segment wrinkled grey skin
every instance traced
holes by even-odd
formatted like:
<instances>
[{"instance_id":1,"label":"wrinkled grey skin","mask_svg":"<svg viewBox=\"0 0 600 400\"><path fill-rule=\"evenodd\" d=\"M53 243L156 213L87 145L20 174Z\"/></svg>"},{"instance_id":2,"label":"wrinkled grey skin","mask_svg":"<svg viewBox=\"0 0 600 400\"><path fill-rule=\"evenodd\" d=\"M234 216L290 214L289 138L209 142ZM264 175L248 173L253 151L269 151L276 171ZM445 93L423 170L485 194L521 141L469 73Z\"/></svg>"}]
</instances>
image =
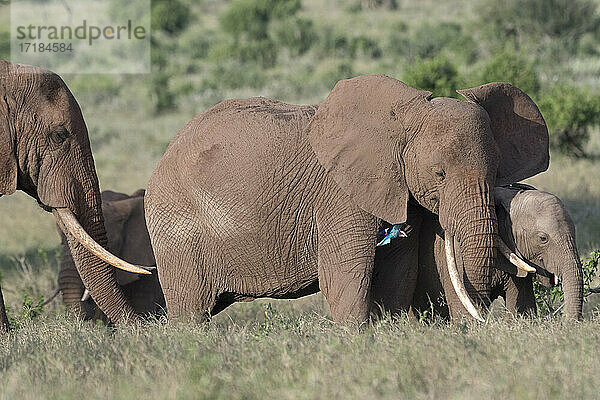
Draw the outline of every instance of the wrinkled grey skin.
<instances>
[{"instance_id":1,"label":"wrinkled grey skin","mask_svg":"<svg viewBox=\"0 0 600 400\"><path fill-rule=\"evenodd\" d=\"M108 241L108 249L114 254L124 260L137 265L154 266L155 262L145 221L143 202L144 190L138 190L130 196L126 194L110 191L105 191L101 193L103 211ZM162 312L165 305L156 270L149 276L142 276L122 271L117 269L116 278L126 297L138 314L154 314ZM62 293L65 305L69 308L81 309L84 318L88 319L95 318L106 319L103 313L99 310L91 297L87 301L81 302L84 286L77 271L63 232L58 229L63 247L63 256L61 260L58 279L59 289Z\"/></svg>"},{"instance_id":2,"label":"wrinkled grey skin","mask_svg":"<svg viewBox=\"0 0 600 400\"><path fill-rule=\"evenodd\" d=\"M146 218L170 318L212 316L236 301L249 301L258 297L295 298L322 290L335 321L367 321L370 313L371 281L375 255L376 232L382 220L394 223L404 221L422 207L439 215L443 229L455 236L463 252L464 268L480 278L464 282L468 293L474 300L488 303L497 229L493 197L493 185L514 182L545 170L548 165L548 133L542 117L534 102L519 89L501 82L461 91L468 101L435 97L386 76L372 75L340 81L324 102L317 106L297 106L262 98L224 101L196 117L178 132L152 175L145 198ZM405 290L412 295L417 276L405 282ZM418 234L419 226L413 220L414 231Z\"/></svg>"},{"instance_id":3,"label":"wrinkled grey skin","mask_svg":"<svg viewBox=\"0 0 600 400\"><path fill-rule=\"evenodd\" d=\"M546 286L554 285L554 274L562 280L568 310L575 310L580 316L583 299L581 262L575 245L575 229L569 214L560 200L555 196L526 185L515 185L508 187L495 187L495 196L500 236L510 248L525 259L538 270L537 279ZM376 258L373 286L373 311L378 312L381 307L393 313L407 311L412 302L413 310L420 312L432 309L438 315L455 318L461 317L467 311L447 306L456 295L448 276L442 231L435 215L423 210L423 222L419 238L393 240L388 249L383 249ZM516 268L499 253L495 260L495 268L492 274L491 300L503 296L508 310L520 314L535 315L536 305L533 290L532 274L522 278L516 276ZM390 286L402 282L411 271L393 271L394 265L383 258L396 251L401 259L410 255L410 250L416 240L420 241L416 290L412 301L406 296L394 294ZM460 249L455 256L460 259ZM390 284L390 278L398 281Z\"/></svg>"},{"instance_id":4,"label":"wrinkled grey skin","mask_svg":"<svg viewBox=\"0 0 600 400\"><path fill-rule=\"evenodd\" d=\"M79 105L61 78L50 71L35 67L9 63L0 59L0 195L10 195L19 189L34 198L45 211L68 207L88 234L100 245L106 245L106 236L100 202L100 191L86 126ZM133 310L127 302L115 278L113 267L98 259L69 235L68 244L76 264L77 270L96 301L113 322L136 317ZM2 299L0 294L0 331L7 330L8 326Z\"/></svg>"}]
</instances>

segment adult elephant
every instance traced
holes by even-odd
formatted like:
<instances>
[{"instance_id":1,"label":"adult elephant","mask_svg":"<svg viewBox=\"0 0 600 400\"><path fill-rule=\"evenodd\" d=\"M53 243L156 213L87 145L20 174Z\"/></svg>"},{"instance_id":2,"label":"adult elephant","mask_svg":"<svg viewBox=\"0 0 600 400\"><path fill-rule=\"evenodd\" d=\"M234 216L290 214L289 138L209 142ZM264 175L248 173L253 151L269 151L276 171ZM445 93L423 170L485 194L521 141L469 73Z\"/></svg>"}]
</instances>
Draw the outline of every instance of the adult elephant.
<instances>
[{"instance_id":1,"label":"adult elephant","mask_svg":"<svg viewBox=\"0 0 600 400\"><path fill-rule=\"evenodd\" d=\"M492 274L491 300L503 296L508 310L521 314L535 314L536 308L532 279L534 275L543 285L550 286L561 280L565 296L567 316L580 319L583 300L582 267L575 243L575 229L571 217L562 202L554 195L523 184L496 187L494 191L500 238L509 246L509 251L522 257L535 269L535 273L523 276L505 255L498 254ZM457 300L448 275L445 251L444 234L435 215L425 212L419 238L401 239L392 242L389 249L380 251L376 260L373 282L373 305L376 312L380 307L393 313L407 311L410 305L418 312L432 309L438 316L458 318L467 312ZM390 292L390 280L396 280L398 285L407 278L407 274L386 259L389 254L398 254L396 262L410 254L413 240L419 242L418 275L416 289L412 300L401 293ZM456 259L461 260L461 251L457 248Z\"/></svg>"},{"instance_id":2,"label":"adult elephant","mask_svg":"<svg viewBox=\"0 0 600 400\"><path fill-rule=\"evenodd\" d=\"M61 227L67 234L69 247L79 273L95 300L112 321L130 318L134 315L133 309L127 302L115 279L114 270L107 262L136 273L147 274L145 270L118 259L102 248L107 243L100 201L100 192L86 127L81 111L75 99L60 77L49 71L36 67L13 64L0 60L0 195L9 195L19 189L33 197L43 209L53 213ZM3 303L1 300L0 328L8 331L8 322Z\"/></svg>"},{"instance_id":3,"label":"adult elephant","mask_svg":"<svg viewBox=\"0 0 600 400\"><path fill-rule=\"evenodd\" d=\"M338 82L325 101L318 106L291 105L264 98L225 101L197 116L176 134L149 181L145 201L146 217L169 315L214 315L234 302L251 300L259 297L294 298L322 290L335 321L368 319L370 294L377 230L381 220L396 223L406 221L414 204L438 214L449 243L455 236L461 247L466 271L481 278L465 282L470 296L488 301L497 227L492 192L493 184L517 181L548 168L548 132L538 108L526 94L507 83L496 83L461 91L470 101L432 97L430 92L414 89L395 79L372 74ZM455 284L465 307L476 317L480 318L460 279ZM416 278L405 289L413 293Z\"/></svg>"},{"instance_id":4,"label":"adult elephant","mask_svg":"<svg viewBox=\"0 0 600 400\"><path fill-rule=\"evenodd\" d=\"M156 265L145 221L143 200L145 191L141 189L131 195L107 190L101 192L102 208L108 241L108 251L128 262L139 265L151 266ZM67 307L81 310L83 317L87 319L96 318L105 318L85 288L77 270L64 233L59 229L63 250L58 279L58 287L64 302ZM137 314L154 314L159 313L165 308L164 299L156 270L152 271L152 275L143 276L122 271L117 269L116 278L127 299Z\"/></svg>"}]
</instances>

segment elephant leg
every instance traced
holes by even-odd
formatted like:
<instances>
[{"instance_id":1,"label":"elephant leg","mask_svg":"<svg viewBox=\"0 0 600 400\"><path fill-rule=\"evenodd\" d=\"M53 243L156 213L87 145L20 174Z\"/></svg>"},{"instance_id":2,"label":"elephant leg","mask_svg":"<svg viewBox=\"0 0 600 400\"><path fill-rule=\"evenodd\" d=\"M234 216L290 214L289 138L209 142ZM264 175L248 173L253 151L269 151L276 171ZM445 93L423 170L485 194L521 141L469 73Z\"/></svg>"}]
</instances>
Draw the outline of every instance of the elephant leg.
<instances>
[{"instance_id":1,"label":"elephant leg","mask_svg":"<svg viewBox=\"0 0 600 400\"><path fill-rule=\"evenodd\" d=\"M200 277L207 269L198 257L190 257L185 254L178 255L171 253L167 263L164 257L157 256L157 263L167 311L169 318L173 320L192 319L202 323L208 320L217 301L217 294L214 288L210 287L210 280L202 281ZM175 273L168 273L176 270L180 270Z\"/></svg>"},{"instance_id":2,"label":"elephant leg","mask_svg":"<svg viewBox=\"0 0 600 400\"><path fill-rule=\"evenodd\" d=\"M319 233L318 246L318 270L319 286L329 305L333 319L337 322L354 321L362 323L367 321L369 316L370 291L375 252L377 220L370 216L364 216L361 211L354 214L346 214L347 218L331 219L325 223L317 222Z\"/></svg>"},{"instance_id":3,"label":"elephant leg","mask_svg":"<svg viewBox=\"0 0 600 400\"><path fill-rule=\"evenodd\" d=\"M158 236L153 238L153 246L155 254L160 284L162 288L167 311L170 319L176 320L189 318L199 321L205 321L209 319L211 310L215 306L219 290L213 286L211 267L217 261L208 256L210 252L203 245L199 233L192 228L177 230L177 227L188 226L178 221L173 221L168 224L164 224L165 228ZM183 230L186 234L182 235Z\"/></svg>"},{"instance_id":4,"label":"elephant leg","mask_svg":"<svg viewBox=\"0 0 600 400\"><path fill-rule=\"evenodd\" d=\"M507 281L505 289L506 291L505 301L506 307L509 311L513 311L520 315L535 315L537 311L537 306L533 289L532 275L529 273L527 277L521 278L511 275Z\"/></svg>"},{"instance_id":5,"label":"elephant leg","mask_svg":"<svg viewBox=\"0 0 600 400\"><path fill-rule=\"evenodd\" d=\"M3 297L1 287L0 288L0 332L8 332L10 326L9 325L8 316L7 316Z\"/></svg>"}]
</instances>

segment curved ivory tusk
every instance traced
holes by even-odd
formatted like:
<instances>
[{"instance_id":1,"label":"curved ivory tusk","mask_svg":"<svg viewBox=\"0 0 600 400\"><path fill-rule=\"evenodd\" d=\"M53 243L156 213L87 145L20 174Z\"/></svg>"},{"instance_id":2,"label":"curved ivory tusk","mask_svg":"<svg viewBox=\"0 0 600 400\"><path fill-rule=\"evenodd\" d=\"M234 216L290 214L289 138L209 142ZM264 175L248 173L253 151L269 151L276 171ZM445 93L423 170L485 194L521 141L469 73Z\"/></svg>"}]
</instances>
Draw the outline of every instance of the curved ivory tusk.
<instances>
[{"instance_id":1,"label":"curved ivory tusk","mask_svg":"<svg viewBox=\"0 0 600 400\"><path fill-rule=\"evenodd\" d=\"M52 293L47 296L45 296L45 298L42 304L42 306L44 306L48 304L60 293L60 289L58 288L57 288L53 290Z\"/></svg>"},{"instance_id":2,"label":"curved ivory tusk","mask_svg":"<svg viewBox=\"0 0 600 400\"><path fill-rule=\"evenodd\" d=\"M141 267L133 265L115 256L98 244L83 228L73 213L67 208L56 208L51 211L60 223L59 224L66 234L70 234L82 245L93 254L110 265L128 272L140 274L152 274L150 272Z\"/></svg>"},{"instance_id":3,"label":"curved ivory tusk","mask_svg":"<svg viewBox=\"0 0 600 400\"><path fill-rule=\"evenodd\" d=\"M455 291L466 310L477 320L481 322L485 322L474 305L469 297L459 276L456 264L454 252L454 241L452 236L446 233L445 236L445 249L448 272Z\"/></svg>"},{"instance_id":4,"label":"curved ivory tusk","mask_svg":"<svg viewBox=\"0 0 600 400\"><path fill-rule=\"evenodd\" d=\"M498 248L503 255L507 259L520 270L527 272L535 273L537 270L528 264L521 258L511 251L502 239L498 237Z\"/></svg>"},{"instance_id":5,"label":"curved ivory tusk","mask_svg":"<svg viewBox=\"0 0 600 400\"><path fill-rule=\"evenodd\" d=\"M90 291L89 293L88 289L85 289L81 299L81 302L83 302L87 301L90 297Z\"/></svg>"}]
</instances>

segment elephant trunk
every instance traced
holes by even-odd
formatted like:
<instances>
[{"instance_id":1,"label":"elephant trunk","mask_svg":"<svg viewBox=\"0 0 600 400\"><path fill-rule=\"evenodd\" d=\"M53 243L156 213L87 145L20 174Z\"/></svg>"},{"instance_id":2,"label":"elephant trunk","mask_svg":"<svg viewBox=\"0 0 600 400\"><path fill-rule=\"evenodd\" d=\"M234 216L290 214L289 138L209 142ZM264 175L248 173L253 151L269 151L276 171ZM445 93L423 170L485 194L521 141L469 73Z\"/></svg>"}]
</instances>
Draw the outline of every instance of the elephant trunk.
<instances>
[{"instance_id":1,"label":"elephant trunk","mask_svg":"<svg viewBox=\"0 0 600 400\"><path fill-rule=\"evenodd\" d=\"M462 199L451 206L440 210L440 222L445 231L455 236L455 246L458 271L461 272L461 267L464 267L464 274L460 274L469 297L477 303L486 307L490 305L490 297L492 274L492 269L494 264L497 227L496 215L494 209L493 194L488 185L485 181L478 181L476 185L464 186L459 194L446 193L445 199Z\"/></svg>"},{"instance_id":2,"label":"elephant trunk","mask_svg":"<svg viewBox=\"0 0 600 400\"><path fill-rule=\"evenodd\" d=\"M136 318L133 308L130 306L116 280L114 268L93 254L71 233L70 228L65 227L65 222L60 213L54 210L54 214L58 224L66 235L68 246L80 277L84 285L90 292L94 300L99 307L108 317L113 322ZM93 241L106 249L107 239L102 212L99 188L96 181L89 190L84 190L84 201L74 213L81 226ZM81 297L81 288L68 289L70 301L75 301L74 296L78 294L77 302Z\"/></svg>"},{"instance_id":3,"label":"elephant trunk","mask_svg":"<svg viewBox=\"0 0 600 400\"><path fill-rule=\"evenodd\" d=\"M561 254L569 256L555 259L562 263L556 270L563 272L558 274L562 281L562 286L564 294L564 298L566 305L566 313L570 318L577 319L582 319L583 291L583 278L582 265L575 247L574 243L570 243L568 248L563 250Z\"/></svg>"},{"instance_id":4,"label":"elephant trunk","mask_svg":"<svg viewBox=\"0 0 600 400\"><path fill-rule=\"evenodd\" d=\"M449 277L456 293L459 299L462 304L472 317L481 322L485 320L480 316L479 312L471 300L465 289L456 264L455 251L455 239L448 233L447 233L444 240L445 244L446 265L447 265Z\"/></svg>"},{"instance_id":5,"label":"elephant trunk","mask_svg":"<svg viewBox=\"0 0 600 400\"><path fill-rule=\"evenodd\" d=\"M482 207L475 211L479 215L468 224L463 232L458 237L460 245L465 275L465 287L470 297L475 301L485 306L489 306L490 301L489 297L491 288L492 270L495 256L495 221L494 214L490 215L486 207Z\"/></svg>"},{"instance_id":6,"label":"elephant trunk","mask_svg":"<svg viewBox=\"0 0 600 400\"><path fill-rule=\"evenodd\" d=\"M79 306L80 300L83 294L84 290L83 282L81 280L73 263L73 269L60 269L58 280L59 288L62 293L63 301L67 308L75 308Z\"/></svg>"},{"instance_id":7,"label":"elephant trunk","mask_svg":"<svg viewBox=\"0 0 600 400\"><path fill-rule=\"evenodd\" d=\"M80 300L84 290L84 286L78 273L75 264L71 255L68 242L66 237L61 231L61 239L63 251L63 257L60 264L60 269L58 279L59 290L61 291L63 297L63 301L67 308L72 309L80 306ZM79 311L81 314L81 308Z\"/></svg>"}]
</instances>

